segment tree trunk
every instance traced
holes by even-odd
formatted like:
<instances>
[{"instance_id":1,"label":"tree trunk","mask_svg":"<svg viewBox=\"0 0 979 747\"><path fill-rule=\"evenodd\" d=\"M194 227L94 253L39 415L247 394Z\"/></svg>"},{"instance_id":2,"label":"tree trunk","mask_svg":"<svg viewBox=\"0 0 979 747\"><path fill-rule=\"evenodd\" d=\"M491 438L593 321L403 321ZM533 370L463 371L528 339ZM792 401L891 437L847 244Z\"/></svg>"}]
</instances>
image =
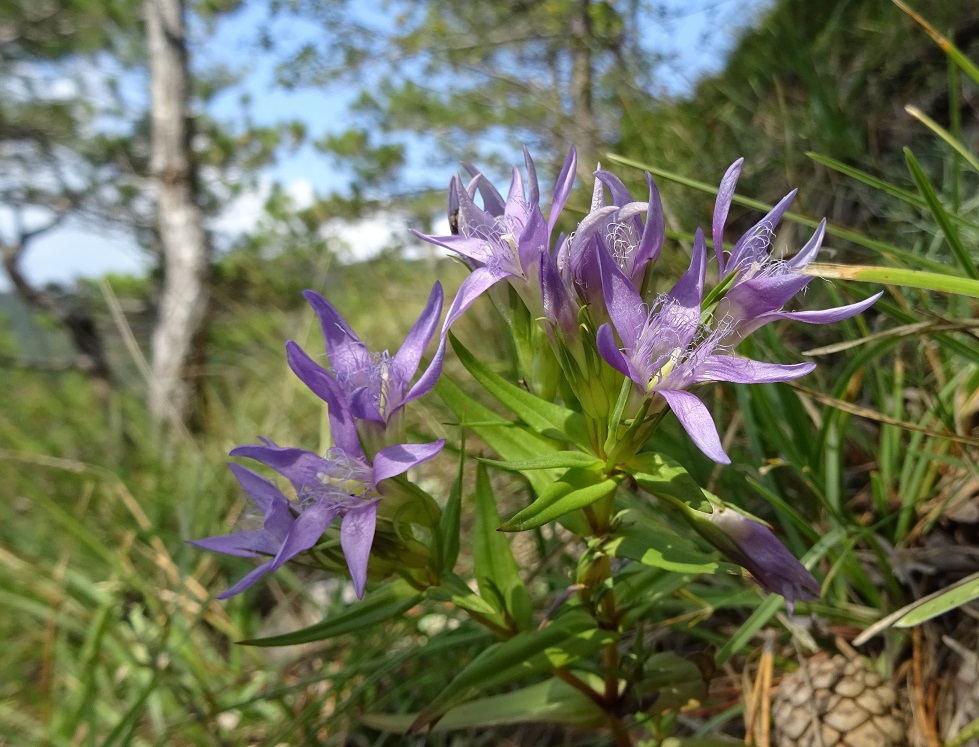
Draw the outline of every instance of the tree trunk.
<instances>
[{"instance_id":1,"label":"tree trunk","mask_svg":"<svg viewBox=\"0 0 979 747\"><path fill-rule=\"evenodd\" d=\"M196 165L191 149L190 78L185 35L184 0L144 0L149 53L152 125L152 146L151 169L157 185L158 226L162 248L164 279L156 326L152 340L152 377L150 382L149 401L151 413L158 422L166 420L175 427L196 420L199 413L200 371L209 298L210 249L196 197Z\"/></svg>"}]
</instances>

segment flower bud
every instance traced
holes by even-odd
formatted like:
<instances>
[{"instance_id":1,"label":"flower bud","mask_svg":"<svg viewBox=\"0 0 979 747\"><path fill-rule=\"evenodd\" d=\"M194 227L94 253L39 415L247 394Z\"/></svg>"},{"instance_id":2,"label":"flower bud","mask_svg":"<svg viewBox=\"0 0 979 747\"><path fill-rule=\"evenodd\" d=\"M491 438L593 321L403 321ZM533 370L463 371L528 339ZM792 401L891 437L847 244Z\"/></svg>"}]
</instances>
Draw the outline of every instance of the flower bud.
<instances>
[{"instance_id":1,"label":"flower bud","mask_svg":"<svg viewBox=\"0 0 979 747\"><path fill-rule=\"evenodd\" d=\"M693 511L684 514L694 529L732 561L747 569L759 585L767 591L779 594L785 598L787 610L792 615L795 600L810 600L818 598L820 590L819 584L809 571L796 559L767 526L730 509L716 507L712 514Z\"/></svg>"}]
</instances>

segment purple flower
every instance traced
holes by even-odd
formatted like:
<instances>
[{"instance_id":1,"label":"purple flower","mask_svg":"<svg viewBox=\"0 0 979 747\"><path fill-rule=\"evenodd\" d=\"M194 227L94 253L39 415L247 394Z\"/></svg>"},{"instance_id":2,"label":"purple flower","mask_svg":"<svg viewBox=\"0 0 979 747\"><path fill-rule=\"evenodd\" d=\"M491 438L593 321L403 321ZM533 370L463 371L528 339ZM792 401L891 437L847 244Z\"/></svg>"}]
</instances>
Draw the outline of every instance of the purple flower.
<instances>
[{"instance_id":1,"label":"purple flower","mask_svg":"<svg viewBox=\"0 0 979 747\"><path fill-rule=\"evenodd\" d=\"M474 176L467 187L455 176L449 187L450 221L457 232L447 236L433 236L416 233L421 239L448 249L460 255L472 271L463 283L449 309L443 327L445 331L485 291L502 279L508 279L530 309L537 310L541 304L537 296L539 292L539 268L543 251L547 253L554 225L570 194L574 179L576 152L572 147L556 182L549 217L545 222L540 206L539 185L533 160L525 148L524 153L528 176L526 189L519 170L514 166L509 193L505 200L483 175L469 167ZM474 198L477 193L482 197L483 207L476 205Z\"/></svg>"},{"instance_id":2,"label":"purple flower","mask_svg":"<svg viewBox=\"0 0 979 747\"><path fill-rule=\"evenodd\" d=\"M702 232L696 234L690 267L670 291L647 306L632 281L606 252L599 252L601 280L611 325L603 324L598 330L596 343L600 354L614 368L632 380L641 395L660 398L675 413L684 429L699 448L716 462L729 463L711 416L703 402L687 389L704 382L764 383L790 380L808 374L815 366L811 363L788 365L773 364L732 356L722 344L727 334L725 326L711 327L702 320L701 310L706 269L706 245ZM612 331L613 325L621 346Z\"/></svg>"},{"instance_id":3,"label":"purple flower","mask_svg":"<svg viewBox=\"0 0 979 747\"><path fill-rule=\"evenodd\" d=\"M440 345L435 356L418 381L411 385L423 354L434 334L442 308L443 298L441 285L436 282L425 307L396 354L392 356L387 351L372 353L332 305L317 293L307 290L304 295L319 316L331 372L319 366L294 342L287 343L290 364L297 375L313 392L328 402L337 398L337 389L325 383L327 378L336 382L354 417L386 425L405 404L429 392L440 375L444 356L444 340Z\"/></svg>"},{"instance_id":4,"label":"purple flower","mask_svg":"<svg viewBox=\"0 0 979 747\"><path fill-rule=\"evenodd\" d=\"M727 558L748 570L759 585L767 591L784 596L789 614L793 614L794 602L798 600L808 601L819 597L820 585L812 575L785 547L768 527L733 510L716 506L712 514L698 516L694 527L723 553ZM704 520L710 523L711 527L697 526Z\"/></svg>"},{"instance_id":5,"label":"purple flower","mask_svg":"<svg viewBox=\"0 0 979 747\"><path fill-rule=\"evenodd\" d=\"M598 258L600 254L608 254L635 286L640 288L647 267L658 258L665 240L665 231L663 211L658 190L651 176L646 173L649 196L648 202L634 201L628 189L615 175L603 170L595 171L596 176L590 212L581 222L572 237L560 244L557 255L557 264L568 288L573 288L581 301L600 307L601 279ZM612 199L612 205L606 205L605 191L607 187ZM645 214L645 224L640 216Z\"/></svg>"},{"instance_id":6,"label":"purple flower","mask_svg":"<svg viewBox=\"0 0 979 747\"><path fill-rule=\"evenodd\" d=\"M238 594L251 586L271 569L275 557L281 548L295 520L293 505L274 484L257 474L237 464L228 465L242 487L262 513L260 528L239 531L231 534L193 540L189 543L209 551L243 557L268 557L266 561L250 572L217 598L224 599ZM260 517L248 512L245 517L251 524Z\"/></svg>"},{"instance_id":7,"label":"purple flower","mask_svg":"<svg viewBox=\"0 0 979 747\"><path fill-rule=\"evenodd\" d=\"M337 517L341 517L340 543L358 598L362 598L366 581L368 561L376 524L377 506L383 495L381 481L401 474L436 455L444 445L444 440L423 444L403 444L387 447L376 454L370 465L359 448L352 453L338 447L329 450L324 457L299 448L281 447L263 438L263 444L239 446L230 455L252 458L272 468L289 480L296 492L297 502L290 502L273 484L254 473L237 465L230 465L239 481L264 513L263 526L259 529L193 541L195 545L209 550L246 557L266 556L270 558L221 595L224 599L247 589L266 573L274 571L298 555L314 547Z\"/></svg>"},{"instance_id":8,"label":"purple flower","mask_svg":"<svg viewBox=\"0 0 979 747\"><path fill-rule=\"evenodd\" d=\"M266 573L276 570L291 559L315 546L336 518L341 517L340 540L357 596L362 597L366 581L367 563L373 540L378 501L383 497L382 481L401 474L436 455L444 445L444 440L423 444L402 444L387 446L376 453L370 464L360 443L350 406L338 381L323 369L314 365L294 342L286 344L292 368L307 361L314 367L308 370L308 385L327 402L334 447L323 457L303 449L279 446L264 438L262 445L245 445L233 449L230 455L252 458L272 468L291 482L298 502L290 502L272 484L255 474L236 465L231 466L242 485L265 514L262 530L235 533L228 538L209 538L194 542L205 549L247 556L273 556L220 596L225 598L248 588Z\"/></svg>"},{"instance_id":9,"label":"purple flower","mask_svg":"<svg viewBox=\"0 0 979 747\"><path fill-rule=\"evenodd\" d=\"M781 309L813 279L800 272L816 258L825 235L826 221L822 220L813 235L801 250L788 261L773 258L769 250L778 224L793 200L796 192L790 192L760 221L739 238L728 256L723 251L723 231L744 159L739 159L728 170L721 181L715 205L712 228L714 248L722 278L734 274L731 285L714 309L715 317L726 319L728 326L728 336L735 344L765 324L780 319L788 319L809 323L823 324L847 319L867 309L880 297L881 292L861 302L830 309L790 312Z\"/></svg>"}]
</instances>

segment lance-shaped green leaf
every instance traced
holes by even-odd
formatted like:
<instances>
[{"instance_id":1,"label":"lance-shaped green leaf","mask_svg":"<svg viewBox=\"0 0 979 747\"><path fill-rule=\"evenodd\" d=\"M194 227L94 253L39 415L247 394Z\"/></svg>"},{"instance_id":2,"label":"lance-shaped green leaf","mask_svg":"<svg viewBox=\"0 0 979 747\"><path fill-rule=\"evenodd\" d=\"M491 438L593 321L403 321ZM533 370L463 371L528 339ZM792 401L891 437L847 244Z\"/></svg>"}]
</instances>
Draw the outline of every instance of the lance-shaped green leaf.
<instances>
[{"instance_id":1,"label":"lance-shaped green leaf","mask_svg":"<svg viewBox=\"0 0 979 747\"><path fill-rule=\"evenodd\" d=\"M948 611L979 598L979 573L975 573L952 584L947 588L934 592L903 607L881 619L869 627L854 640L855 645L861 645L877 634L891 627L913 627Z\"/></svg>"},{"instance_id":2,"label":"lance-shaped green leaf","mask_svg":"<svg viewBox=\"0 0 979 747\"><path fill-rule=\"evenodd\" d=\"M438 379L435 390L445 403L460 419L463 425L473 431L491 448L505 460L513 461L531 459L547 453L556 453L560 450L557 443L495 414L467 395L444 375ZM529 470L522 473L529 483L535 494L539 495L548 488L561 473L559 470ZM584 518L576 513L563 517L561 524L580 537L588 534L588 527Z\"/></svg>"},{"instance_id":3,"label":"lance-shaped green leaf","mask_svg":"<svg viewBox=\"0 0 979 747\"><path fill-rule=\"evenodd\" d=\"M910 191L900 188L863 171L855 168L843 162L815 152L807 152L806 156L821 165L838 172L850 178L863 183L875 189L886 193L916 207L924 208L926 203L917 195Z\"/></svg>"},{"instance_id":4,"label":"lance-shaped green leaf","mask_svg":"<svg viewBox=\"0 0 979 747\"><path fill-rule=\"evenodd\" d=\"M450 342L459 359L477 382L522 420L537 432L548 437L573 443L586 450L589 446L584 420L582 415L536 396L522 388L507 381L491 370L468 351L455 337L450 334Z\"/></svg>"},{"instance_id":5,"label":"lance-shaped green leaf","mask_svg":"<svg viewBox=\"0 0 979 747\"><path fill-rule=\"evenodd\" d=\"M467 585L464 580L454 574L448 573L443 576L440 586L430 587L426 592L426 596L434 601L449 602L463 609L489 618L505 628L505 622L500 615L498 609L480 596Z\"/></svg>"},{"instance_id":6,"label":"lance-shaped green leaf","mask_svg":"<svg viewBox=\"0 0 979 747\"><path fill-rule=\"evenodd\" d=\"M707 513L711 513L712 505L698 484L681 465L658 453L642 453L632 458L624 468L644 490L656 496L676 499L690 508Z\"/></svg>"},{"instance_id":7,"label":"lance-shaped green leaf","mask_svg":"<svg viewBox=\"0 0 979 747\"><path fill-rule=\"evenodd\" d=\"M497 415L470 397L444 375L438 381L434 390L460 420L462 425L472 431L505 460L515 460L528 459L542 454L560 451L558 444ZM559 473L543 471L531 471L525 474L536 494L547 488Z\"/></svg>"},{"instance_id":8,"label":"lance-shaped green leaf","mask_svg":"<svg viewBox=\"0 0 979 747\"><path fill-rule=\"evenodd\" d=\"M544 629L520 633L506 641L490 646L468 664L411 724L411 731L420 731L438 720L451 708L475 697L479 692L511 683L530 676L553 671L597 652L614 642L618 638L614 633L597 628L594 619L581 611L573 611L556 619Z\"/></svg>"},{"instance_id":9,"label":"lance-shaped green leaf","mask_svg":"<svg viewBox=\"0 0 979 747\"><path fill-rule=\"evenodd\" d=\"M456 478L451 489L445 506L442 511L439 524L440 545L441 551L440 566L442 573L450 573L454 567L458 558L460 543L461 521L462 485L464 472L466 445L466 432L463 428L460 445L459 460Z\"/></svg>"},{"instance_id":10,"label":"lance-shaped green leaf","mask_svg":"<svg viewBox=\"0 0 979 747\"><path fill-rule=\"evenodd\" d=\"M509 471L529 471L533 470L578 467L586 469L598 467L602 464L601 460L590 454L578 451L563 451L555 453L546 454L523 460L512 460L504 461L488 459L480 459L481 462Z\"/></svg>"},{"instance_id":11,"label":"lance-shaped green leaf","mask_svg":"<svg viewBox=\"0 0 979 747\"><path fill-rule=\"evenodd\" d=\"M483 598L491 599L497 594L505 611L520 630L528 630L532 624L532 606L526 587L519 575L518 568L506 536L497 531L501 521L485 466L480 464L477 469L475 500L476 513L473 534L473 568Z\"/></svg>"},{"instance_id":12,"label":"lance-shaped green leaf","mask_svg":"<svg viewBox=\"0 0 979 747\"><path fill-rule=\"evenodd\" d=\"M633 559L645 565L680 573L698 574L715 572L719 566L714 554L700 550L696 545L665 527L656 525L644 520L648 517L629 510L629 519L617 528L613 537L605 545L605 550L614 557Z\"/></svg>"},{"instance_id":13,"label":"lance-shaped green leaf","mask_svg":"<svg viewBox=\"0 0 979 747\"><path fill-rule=\"evenodd\" d=\"M277 646L285 646L324 640L349 633L355 633L400 615L423 600L424 596L403 580L397 580L381 587L366 595L362 601L358 602L343 612L306 628L283 635L240 641L244 644L266 647Z\"/></svg>"},{"instance_id":14,"label":"lance-shaped green leaf","mask_svg":"<svg viewBox=\"0 0 979 747\"><path fill-rule=\"evenodd\" d=\"M529 506L516 514L501 527L502 531L523 531L540 526L578 509L583 508L608 495L616 489L621 478L608 478L598 471L578 468L571 468L539 494L537 499Z\"/></svg>"},{"instance_id":15,"label":"lance-shaped green leaf","mask_svg":"<svg viewBox=\"0 0 979 747\"><path fill-rule=\"evenodd\" d=\"M430 729L433 734L459 729L487 728L529 722L546 722L581 728L594 728L605 722L605 715L595 702L560 679L552 679L508 693L480 698L448 710L441 720ZM361 722L373 729L396 733L405 733L418 718L420 714L365 714L360 717Z\"/></svg>"}]
</instances>

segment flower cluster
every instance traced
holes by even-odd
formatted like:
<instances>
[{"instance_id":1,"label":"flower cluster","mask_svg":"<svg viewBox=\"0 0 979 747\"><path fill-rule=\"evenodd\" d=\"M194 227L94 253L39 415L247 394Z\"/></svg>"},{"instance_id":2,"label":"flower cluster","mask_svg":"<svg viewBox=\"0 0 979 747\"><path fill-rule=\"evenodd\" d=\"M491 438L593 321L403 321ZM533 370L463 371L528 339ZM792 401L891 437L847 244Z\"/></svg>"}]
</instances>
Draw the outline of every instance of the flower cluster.
<instances>
[{"instance_id":1,"label":"flower cluster","mask_svg":"<svg viewBox=\"0 0 979 747\"><path fill-rule=\"evenodd\" d=\"M424 374L411 386L424 351L433 336L442 308L442 289L437 283L420 317L393 358L387 351L372 354L327 300L309 290L305 295L320 318L332 371L317 365L294 341L286 343L289 364L298 377L327 404L334 447L323 456L298 448L281 447L264 438L263 444L236 447L230 455L251 458L275 470L292 484L297 499L291 502L273 483L234 463L229 467L262 513L260 528L192 541L203 549L246 557L264 557L268 559L219 596L225 598L240 593L293 558L316 547L335 520L341 517L339 540L358 598L363 597L370 554L376 529L378 505L385 495L384 482L437 455L444 445L444 440L421 444L398 443L398 429L390 427L404 404L429 392L441 372L444 343ZM367 457L361 438L376 445L389 442Z\"/></svg>"},{"instance_id":2,"label":"flower cluster","mask_svg":"<svg viewBox=\"0 0 979 747\"><path fill-rule=\"evenodd\" d=\"M783 308L812 278L799 272L815 258L825 234L825 220L795 258L784 262L769 254L773 233L796 193L792 192L736 242L729 254L723 250L724 227L742 164L740 159L726 172L717 194L712 229L718 281L711 293L705 289L709 261L705 237L698 229L688 270L667 292L651 297L642 294L665 242L664 218L658 190L647 173L648 201L635 201L623 183L607 171L597 170L591 209L572 235L550 242L558 214L568 199L577 156L572 148L557 179L549 217L545 224L539 202L540 191L532 158L525 152L528 186L515 167L506 201L478 171L466 187L455 177L449 189L449 211L456 235L419 237L459 253L472 270L450 310L446 326L492 285L506 278L530 310L549 329L558 361L583 364L564 371L577 392L587 387L580 379L588 357L583 348L594 347L607 364L633 382L638 401L646 400L648 417L670 408L694 443L709 457L721 463L730 463L705 404L691 389L708 382L761 383L789 381L811 372L814 363L785 365L756 361L733 355L733 348L755 329L781 318L818 324L839 321L864 311L880 296L829 310L790 312ZM590 339L580 340L582 328L590 332ZM609 396L614 398L619 382L615 381ZM478 192L485 207L474 204Z\"/></svg>"},{"instance_id":3,"label":"flower cluster","mask_svg":"<svg viewBox=\"0 0 979 747\"><path fill-rule=\"evenodd\" d=\"M441 373L449 328L476 300L503 280L509 285L514 336L526 335L524 366L554 369L549 377L527 373L528 382L561 380L543 396L560 391L564 405L583 414L591 450L610 476L624 470L669 409L700 451L720 464L729 462L711 414L696 390L709 382L760 383L789 381L812 371L812 363L783 364L737 356L734 348L753 331L783 318L817 324L847 319L869 307L878 298L820 311L788 311L785 307L811 278L800 272L816 257L825 234L825 221L795 256L782 260L771 253L772 238L795 193L790 193L726 252L722 238L742 162L730 166L719 187L712 222L713 256L701 229L696 232L687 270L674 282L662 284L655 269L665 243L664 215L657 186L647 173L648 199L635 201L623 182L606 170L596 170L590 211L570 235L553 235L574 183L577 155L572 148L558 175L545 218L534 162L525 149L526 179L515 166L506 199L478 169L466 164L469 180L453 177L448 192L450 235L415 235L457 254L471 271L448 308L431 362L416 379L425 352L438 330L443 304L442 288L436 283L418 320L396 354L371 352L328 301L310 290L304 294L320 320L329 366L323 367L292 341L286 344L289 365L302 382L327 404L334 446L324 455L269 442L238 447L230 455L254 459L285 477L296 492L292 500L265 478L234 463L230 468L261 513L254 528L194 541L199 547L227 554L266 559L221 596L235 595L302 553L314 558L339 518L339 544L358 596L363 596L380 510L406 471L439 453L445 442L404 443L401 415L405 405L431 391ZM783 594L789 602L819 593L815 580L764 526L718 504L713 514L691 510L687 516L694 528L734 561L750 570L763 588Z\"/></svg>"}]
</instances>

